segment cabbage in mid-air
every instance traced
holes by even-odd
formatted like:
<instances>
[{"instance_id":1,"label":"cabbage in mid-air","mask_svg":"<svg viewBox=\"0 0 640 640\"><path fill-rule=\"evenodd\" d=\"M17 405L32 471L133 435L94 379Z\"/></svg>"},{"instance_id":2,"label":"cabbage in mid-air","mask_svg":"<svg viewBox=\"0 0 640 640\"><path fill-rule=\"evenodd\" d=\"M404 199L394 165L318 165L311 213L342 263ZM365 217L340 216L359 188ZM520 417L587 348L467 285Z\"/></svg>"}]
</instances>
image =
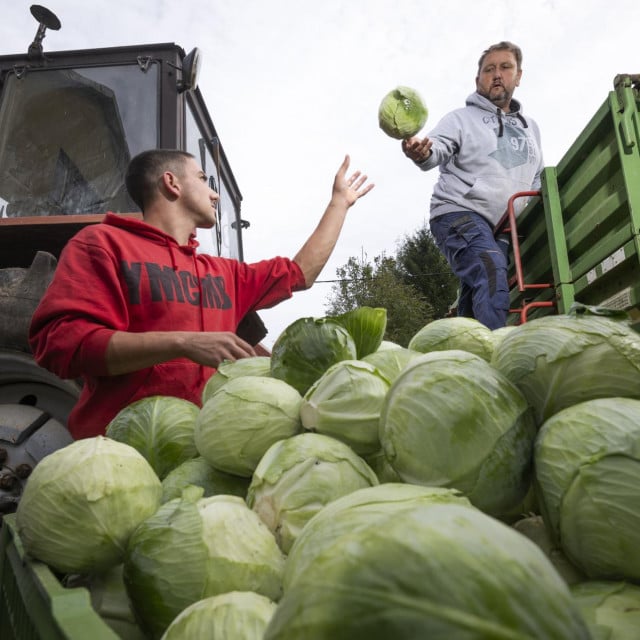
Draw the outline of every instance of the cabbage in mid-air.
<instances>
[{"instance_id":1,"label":"cabbage in mid-air","mask_svg":"<svg viewBox=\"0 0 640 640\"><path fill-rule=\"evenodd\" d=\"M425 126L428 116L428 110L420 94L412 88L404 86L399 86L386 94L379 106L378 113L379 127L388 135L396 139L406 139L418 133Z\"/></svg>"}]
</instances>

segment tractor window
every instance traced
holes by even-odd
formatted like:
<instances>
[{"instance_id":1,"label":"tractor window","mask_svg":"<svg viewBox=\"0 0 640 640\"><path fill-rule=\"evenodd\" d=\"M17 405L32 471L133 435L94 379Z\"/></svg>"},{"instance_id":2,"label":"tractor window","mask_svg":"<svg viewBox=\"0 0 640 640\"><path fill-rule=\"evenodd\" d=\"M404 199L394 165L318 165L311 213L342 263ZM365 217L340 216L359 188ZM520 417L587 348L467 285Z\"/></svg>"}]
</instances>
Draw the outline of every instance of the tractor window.
<instances>
[{"instance_id":1,"label":"tractor window","mask_svg":"<svg viewBox=\"0 0 640 640\"><path fill-rule=\"evenodd\" d=\"M144 73L138 65L95 68L29 70L21 74L11 73L6 78L0 106L0 206L3 217L41 216L136 211L137 207L131 202L124 187L124 175L129 159L139 151L157 145L157 71L155 64Z\"/></svg>"},{"instance_id":2,"label":"tractor window","mask_svg":"<svg viewBox=\"0 0 640 640\"><path fill-rule=\"evenodd\" d=\"M186 117L186 125L187 151L195 156L199 161L204 172L209 176L210 184L220 195L217 212L217 225L211 230L199 230L198 239L205 251L217 255L239 259L238 234L232 226L236 219L236 213L233 200L227 187L223 176L219 170L221 160L218 154L217 140L207 144L189 107Z\"/></svg>"}]
</instances>

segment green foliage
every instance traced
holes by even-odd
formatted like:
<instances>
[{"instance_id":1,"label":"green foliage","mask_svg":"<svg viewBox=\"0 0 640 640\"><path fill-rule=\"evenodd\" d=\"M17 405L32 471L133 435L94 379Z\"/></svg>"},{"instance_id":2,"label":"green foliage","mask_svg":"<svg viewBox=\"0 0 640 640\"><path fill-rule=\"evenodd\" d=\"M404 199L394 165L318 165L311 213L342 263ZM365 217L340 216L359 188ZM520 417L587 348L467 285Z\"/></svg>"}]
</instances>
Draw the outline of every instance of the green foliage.
<instances>
[{"instance_id":1,"label":"green foliage","mask_svg":"<svg viewBox=\"0 0 640 640\"><path fill-rule=\"evenodd\" d=\"M426 223L411 236L406 236L399 248L396 260L401 265L404 281L418 290L433 308L434 318L438 319L446 316L451 305L457 297L458 280L453 274L446 259L438 248Z\"/></svg>"},{"instance_id":2,"label":"green foliage","mask_svg":"<svg viewBox=\"0 0 640 640\"><path fill-rule=\"evenodd\" d=\"M359 260L353 257L349 258L347 264L337 270L339 281L333 290L333 297L329 299L328 315L337 315L361 306L382 307L387 309L387 326L384 338L405 347L417 330L433 317L432 307L415 288L404 282L395 259L382 255L374 258L373 263L365 259Z\"/></svg>"},{"instance_id":3,"label":"green foliage","mask_svg":"<svg viewBox=\"0 0 640 640\"><path fill-rule=\"evenodd\" d=\"M412 236L407 236L399 246L397 256L379 255L370 260L366 257L350 257L346 264L337 269L338 280L328 300L327 315L337 315L362 306L387 308L387 324L385 339L406 347L415 333L430 321L446 316L450 305L456 298L457 279L453 275L444 257L439 251L426 224Z\"/></svg>"}]
</instances>

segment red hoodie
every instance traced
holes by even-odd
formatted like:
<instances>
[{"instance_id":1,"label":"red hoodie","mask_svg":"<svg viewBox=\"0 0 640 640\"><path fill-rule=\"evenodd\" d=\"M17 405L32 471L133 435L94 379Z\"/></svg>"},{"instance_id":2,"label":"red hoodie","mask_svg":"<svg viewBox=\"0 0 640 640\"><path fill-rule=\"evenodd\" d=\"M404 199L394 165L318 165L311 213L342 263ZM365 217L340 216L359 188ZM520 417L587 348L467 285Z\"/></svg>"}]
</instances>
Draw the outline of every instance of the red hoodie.
<instances>
[{"instance_id":1,"label":"red hoodie","mask_svg":"<svg viewBox=\"0 0 640 640\"><path fill-rule=\"evenodd\" d=\"M252 264L196 253L197 241L192 237L187 246L180 246L171 236L139 220L107 213L103 223L85 228L72 238L63 250L53 279L33 316L30 331L30 344L37 363L65 379L82 378L84 383L80 398L69 417L69 429L75 439L104 434L107 425L122 408L138 399L153 395L170 395L186 399L199 405L203 385L215 370L182 358L124 375L108 376L105 357L108 341L115 331L141 332L150 331L235 331L241 319L250 311L271 307L305 287L304 277L298 265L286 258L276 258Z\"/></svg>"}]
</instances>

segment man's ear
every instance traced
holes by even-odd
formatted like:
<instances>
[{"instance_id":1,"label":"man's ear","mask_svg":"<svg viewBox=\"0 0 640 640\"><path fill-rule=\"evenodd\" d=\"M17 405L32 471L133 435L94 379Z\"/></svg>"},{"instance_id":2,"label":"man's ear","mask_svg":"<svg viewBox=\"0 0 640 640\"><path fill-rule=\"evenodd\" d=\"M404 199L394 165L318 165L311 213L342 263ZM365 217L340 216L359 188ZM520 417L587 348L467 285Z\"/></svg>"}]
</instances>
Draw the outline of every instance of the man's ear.
<instances>
[{"instance_id":1,"label":"man's ear","mask_svg":"<svg viewBox=\"0 0 640 640\"><path fill-rule=\"evenodd\" d=\"M161 180L162 187L165 189L168 194L174 197L178 197L180 194L180 185L177 176L173 173L169 171L165 171L162 175Z\"/></svg>"}]
</instances>

